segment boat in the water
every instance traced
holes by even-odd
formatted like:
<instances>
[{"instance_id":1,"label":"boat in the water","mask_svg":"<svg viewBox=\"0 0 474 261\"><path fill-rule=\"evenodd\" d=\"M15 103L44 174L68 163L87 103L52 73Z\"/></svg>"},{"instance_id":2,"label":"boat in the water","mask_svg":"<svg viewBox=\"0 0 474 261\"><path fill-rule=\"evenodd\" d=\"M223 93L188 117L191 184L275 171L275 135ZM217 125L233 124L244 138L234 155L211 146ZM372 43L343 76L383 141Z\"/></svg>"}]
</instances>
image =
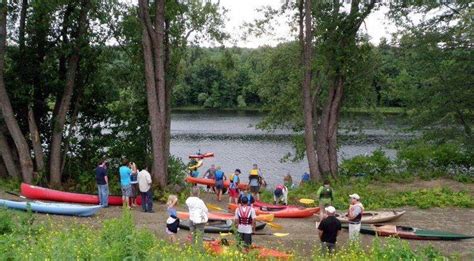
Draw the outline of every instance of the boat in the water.
<instances>
[{"instance_id":1,"label":"boat in the water","mask_svg":"<svg viewBox=\"0 0 474 261\"><path fill-rule=\"evenodd\" d=\"M63 202L73 203L90 204L99 204L99 196L95 195L76 193L67 192L50 189L45 188L24 183L22 183L20 189L22 195L30 199L43 200ZM122 196L109 196L108 201L108 205L115 205L119 206L122 205ZM142 197L138 196L136 202L137 204L141 204L141 198Z\"/></svg>"},{"instance_id":2,"label":"boat in the water","mask_svg":"<svg viewBox=\"0 0 474 261\"><path fill-rule=\"evenodd\" d=\"M259 259L285 259L283 260L290 259L293 255L281 251L263 247L254 245L253 245L247 250L241 250L247 252L256 252ZM205 241L204 244L205 249L210 253L216 255L225 255L229 249L229 245L235 245L235 241L229 241L222 239L221 240L217 240Z\"/></svg>"},{"instance_id":3,"label":"boat in the water","mask_svg":"<svg viewBox=\"0 0 474 261\"><path fill-rule=\"evenodd\" d=\"M200 184L208 186L215 186L215 181L214 179L200 178L196 178L189 176L187 177L186 177L185 181L192 184ZM239 184L238 188L243 190L247 188L247 184L245 183L239 183ZM225 180L224 183L224 187L227 188L229 187L230 183L230 181L229 180Z\"/></svg>"},{"instance_id":4,"label":"boat in the water","mask_svg":"<svg viewBox=\"0 0 474 261\"><path fill-rule=\"evenodd\" d=\"M204 231L206 233L225 233L232 232L234 228L234 221L230 219L226 219L228 220L209 220L205 226ZM180 221L179 227L182 229L186 230L190 230L190 221L188 220L182 220L184 221ZM265 228L266 223L262 222L257 222L256 225L255 229L257 230L261 230Z\"/></svg>"},{"instance_id":5,"label":"boat in the water","mask_svg":"<svg viewBox=\"0 0 474 261\"><path fill-rule=\"evenodd\" d=\"M230 213L218 212L209 212L208 215L208 219L211 220L234 220L235 218L235 214ZM274 218L274 214L266 214L262 215L257 215L256 219L257 221L268 222L272 222ZM179 219L185 220L189 219L189 212L185 212L179 211L177 213Z\"/></svg>"},{"instance_id":6,"label":"boat in the water","mask_svg":"<svg viewBox=\"0 0 474 261\"><path fill-rule=\"evenodd\" d=\"M189 155L190 160L191 159L202 159L212 157L214 157L214 153L210 152L208 152L203 154L199 154Z\"/></svg>"},{"instance_id":7,"label":"boat in the water","mask_svg":"<svg viewBox=\"0 0 474 261\"><path fill-rule=\"evenodd\" d=\"M188 167L189 170L194 170L200 168L203 164L203 160L199 160L196 162L197 163Z\"/></svg>"},{"instance_id":8,"label":"boat in the water","mask_svg":"<svg viewBox=\"0 0 474 261\"><path fill-rule=\"evenodd\" d=\"M362 216L361 223L366 224L382 223L394 220L402 216L405 212L406 211L364 211ZM345 214L341 214L337 213L336 218L342 223L347 223L349 222L347 217Z\"/></svg>"},{"instance_id":9,"label":"boat in the water","mask_svg":"<svg viewBox=\"0 0 474 261\"><path fill-rule=\"evenodd\" d=\"M103 207L99 206L85 206L73 204L61 203L56 203L34 202L36 201L30 202L16 201L0 199L0 207L4 206L5 207L11 209L22 210L26 211L30 209L33 212L41 213L74 216L87 217L93 215Z\"/></svg>"},{"instance_id":10,"label":"boat in the water","mask_svg":"<svg viewBox=\"0 0 474 261\"><path fill-rule=\"evenodd\" d=\"M310 217L319 212L319 207L312 208L294 207L288 207L282 208L282 206L271 207L263 206L257 207L259 206L253 206L255 210L257 215L268 214L272 214L278 218L303 218ZM228 204L229 210L234 211L238 208L238 204Z\"/></svg>"},{"instance_id":11,"label":"boat in the water","mask_svg":"<svg viewBox=\"0 0 474 261\"><path fill-rule=\"evenodd\" d=\"M461 234L442 231L425 229L406 226L391 225L379 224L374 224L370 225L362 225L361 228L360 233L367 234L382 236L390 236L397 237L405 239L428 240L457 240L474 238L474 236L465 235Z\"/></svg>"}]
</instances>

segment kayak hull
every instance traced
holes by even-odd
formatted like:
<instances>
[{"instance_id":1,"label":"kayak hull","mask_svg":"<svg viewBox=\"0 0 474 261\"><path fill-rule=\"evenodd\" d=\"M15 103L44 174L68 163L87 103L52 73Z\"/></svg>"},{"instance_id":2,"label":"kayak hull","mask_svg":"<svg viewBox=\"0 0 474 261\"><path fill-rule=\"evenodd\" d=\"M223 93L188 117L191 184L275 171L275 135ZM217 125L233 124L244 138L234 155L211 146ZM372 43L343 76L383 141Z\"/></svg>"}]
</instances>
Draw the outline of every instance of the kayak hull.
<instances>
[{"instance_id":1,"label":"kayak hull","mask_svg":"<svg viewBox=\"0 0 474 261\"><path fill-rule=\"evenodd\" d=\"M73 203L90 204L99 204L99 197L96 195L83 194L77 193L65 192L36 186L23 183L22 182L20 190L22 195L28 198L32 199L53 201ZM111 205L122 206L122 196L109 196L108 202L110 206ZM141 198L139 195L137 198L137 204L141 204Z\"/></svg>"},{"instance_id":2,"label":"kayak hull","mask_svg":"<svg viewBox=\"0 0 474 261\"><path fill-rule=\"evenodd\" d=\"M370 225L362 225L361 228L360 233L367 234L382 236L387 237L387 236L398 237L403 239L422 240L458 240L474 238L474 236L460 234L448 232L435 230L430 230L412 227L404 226L389 225L375 224Z\"/></svg>"},{"instance_id":3,"label":"kayak hull","mask_svg":"<svg viewBox=\"0 0 474 261\"><path fill-rule=\"evenodd\" d=\"M258 258L261 259L280 259L286 260L292 257L290 254L280 251L259 246L252 245L248 251L253 252L253 251L257 252ZM218 240L214 240L210 241L205 241L204 245L207 251L212 254L217 255L222 255L226 254L228 247L221 244L222 243ZM235 244L235 242L230 242L231 244ZM246 251L248 250L244 250L242 251Z\"/></svg>"},{"instance_id":4,"label":"kayak hull","mask_svg":"<svg viewBox=\"0 0 474 261\"><path fill-rule=\"evenodd\" d=\"M211 220L233 220L235 219L235 215L231 213L215 212L209 212L208 215L208 219ZM273 220L274 216L271 214L267 215L258 215L256 218L257 221L270 222ZM185 220L189 219L189 212L185 212L179 211L177 213L179 218L183 220Z\"/></svg>"},{"instance_id":5,"label":"kayak hull","mask_svg":"<svg viewBox=\"0 0 474 261\"><path fill-rule=\"evenodd\" d=\"M196 178L188 176L185 180L186 182L194 184L200 184L210 186L212 187L215 186L215 180L213 179L200 178ZM239 189L244 190L247 188L247 184L240 183L238 187ZM229 187L231 181L227 180L225 181L224 182L224 187L227 188Z\"/></svg>"},{"instance_id":6,"label":"kayak hull","mask_svg":"<svg viewBox=\"0 0 474 261\"><path fill-rule=\"evenodd\" d=\"M189 158L192 159L201 159L210 157L214 157L214 153L210 152L202 154L189 155Z\"/></svg>"},{"instance_id":7,"label":"kayak hull","mask_svg":"<svg viewBox=\"0 0 474 261\"><path fill-rule=\"evenodd\" d=\"M304 208L300 206L288 205L275 205L259 201L254 201L256 202L252 205L255 207L260 207L274 209L274 210L283 209L293 208L300 209L305 209L312 210L314 213L315 214L319 213L319 207L309 208Z\"/></svg>"},{"instance_id":8,"label":"kayak hull","mask_svg":"<svg viewBox=\"0 0 474 261\"><path fill-rule=\"evenodd\" d=\"M209 220L204 229L205 234L206 233L226 233L233 232L233 220L227 219L229 220ZM182 229L186 230L190 230L190 221L188 220L183 220L185 221L180 221L179 227ZM257 222L255 229L258 230L263 230L266 225L266 223L261 222Z\"/></svg>"},{"instance_id":9,"label":"kayak hull","mask_svg":"<svg viewBox=\"0 0 474 261\"><path fill-rule=\"evenodd\" d=\"M91 216L101 209L101 206L84 206L72 204L58 203L29 202L23 202L7 200L0 199L0 206L4 206L11 209L21 210L25 211L29 209L33 212L49 214L64 215L72 216L87 217Z\"/></svg>"},{"instance_id":10,"label":"kayak hull","mask_svg":"<svg viewBox=\"0 0 474 261\"><path fill-rule=\"evenodd\" d=\"M278 208L264 207L258 207L254 206L257 215L268 214L272 214L275 216L273 217L282 218L305 218L313 216L314 214L319 212L319 208L318 207L314 208L304 208L292 207L282 208L284 209L277 207ZM238 208L238 204L228 204L228 206L229 210L234 211Z\"/></svg>"},{"instance_id":11,"label":"kayak hull","mask_svg":"<svg viewBox=\"0 0 474 261\"><path fill-rule=\"evenodd\" d=\"M405 211L364 211L362 218L361 223L366 224L372 224L385 222L392 221L400 217L404 214L405 214ZM349 222L347 218L344 214L336 214L336 218L342 223L347 223Z\"/></svg>"}]
</instances>

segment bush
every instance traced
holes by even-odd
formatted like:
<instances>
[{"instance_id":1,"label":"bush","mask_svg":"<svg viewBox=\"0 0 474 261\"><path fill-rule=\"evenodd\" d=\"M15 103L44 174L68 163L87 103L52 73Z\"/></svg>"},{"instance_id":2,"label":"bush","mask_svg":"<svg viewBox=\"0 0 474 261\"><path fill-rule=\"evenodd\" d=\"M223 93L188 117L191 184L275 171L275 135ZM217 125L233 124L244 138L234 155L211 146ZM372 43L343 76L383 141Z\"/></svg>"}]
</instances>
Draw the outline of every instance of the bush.
<instances>
[{"instance_id":1,"label":"bush","mask_svg":"<svg viewBox=\"0 0 474 261\"><path fill-rule=\"evenodd\" d=\"M373 152L372 155L368 156L359 155L352 158L348 160L343 160L340 166L340 174L350 176L359 175L369 175L373 176L382 175L393 171L393 165L391 160L387 157L383 151L379 149Z\"/></svg>"}]
</instances>

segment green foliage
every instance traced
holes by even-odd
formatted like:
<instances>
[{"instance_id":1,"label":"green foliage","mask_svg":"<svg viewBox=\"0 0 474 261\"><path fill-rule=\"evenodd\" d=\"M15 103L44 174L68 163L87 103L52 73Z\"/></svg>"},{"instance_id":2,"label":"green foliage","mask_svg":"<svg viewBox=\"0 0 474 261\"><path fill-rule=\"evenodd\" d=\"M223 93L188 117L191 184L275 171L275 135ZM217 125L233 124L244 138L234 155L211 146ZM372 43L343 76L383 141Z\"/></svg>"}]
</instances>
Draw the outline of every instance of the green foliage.
<instances>
[{"instance_id":1,"label":"green foliage","mask_svg":"<svg viewBox=\"0 0 474 261\"><path fill-rule=\"evenodd\" d=\"M372 175L370 176L382 175L392 171L393 167L392 162L385 154L382 150L376 150L369 156L365 156L361 155L353 157L349 160L343 160L340 166L340 174L343 175L353 176L354 175Z\"/></svg>"}]
</instances>

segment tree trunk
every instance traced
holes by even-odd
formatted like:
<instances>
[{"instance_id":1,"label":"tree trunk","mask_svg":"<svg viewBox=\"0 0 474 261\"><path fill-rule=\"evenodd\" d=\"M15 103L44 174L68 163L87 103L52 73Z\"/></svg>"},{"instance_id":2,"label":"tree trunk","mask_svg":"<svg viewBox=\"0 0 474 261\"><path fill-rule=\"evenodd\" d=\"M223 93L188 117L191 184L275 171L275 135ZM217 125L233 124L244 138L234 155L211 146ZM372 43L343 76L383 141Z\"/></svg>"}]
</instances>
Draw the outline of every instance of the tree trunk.
<instances>
[{"instance_id":1,"label":"tree trunk","mask_svg":"<svg viewBox=\"0 0 474 261\"><path fill-rule=\"evenodd\" d=\"M20 174L13 158L13 154L12 153L11 148L8 143L7 139L4 134L0 129L0 151L2 158L4 164L9 176L13 178L20 179Z\"/></svg>"},{"instance_id":2,"label":"tree trunk","mask_svg":"<svg viewBox=\"0 0 474 261\"><path fill-rule=\"evenodd\" d=\"M318 167L318 160L315 148L314 136L313 101L311 89L312 75L312 40L311 5L311 1L307 0L304 4L305 8L305 36L303 56L304 76L302 87L303 91L303 102L304 124L304 137L306 150L306 154L309 166L311 179L317 181L321 179L321 176Z\"/></svg>"},{"instance_id":3,"label":"tree trunk","mask_svg":"<svg viewBox=\"0 0 474 261\"><path fill-rule=\"evenodd\" d=\"M151 134L152 138L153 161L152 174L154 179L158 181L159 186L164 187L167 183L167 164L169 153L169 139L168 130L169 104L168 91L166 87L164 65L165 61L164 52L164 26L165 20L164 16L165 0L155 1L155 19L153 24L149 14L148 0L139 0L139 6L140 18L143 28L143 34L142 39L145 67L145 75L147 95L147 100L149 113Z\"/></svg>"},{"instance_id":4,"label":"tree trunk","mask_svg":"<svg viewBox=\"0 0 474 261\"><path fill-rule=\"evenodd\" d=\"M6 89L4 81L4 58L6 43L7 32L6 27L7 5L7 0L2 0L0 20L0 104L4 120L18 150L23 181L31 184L33 175L33 165L28 144L27 143L16 120Z\"/></svg>"},{"instance_id":5,"label":"tree trunk","mask_svg":"<svg viewBox=\"0 0 474 261\"><path fill-rule=\"evenodd\" d=\"M36 163L36 168L37 172L43 172L45 167L44 160L44 153L43 151L41 139L36 122L33 110L30 106L28 112L28 122L32 145L33 147L35 163Z\"/></svg>"}]
</instances>

